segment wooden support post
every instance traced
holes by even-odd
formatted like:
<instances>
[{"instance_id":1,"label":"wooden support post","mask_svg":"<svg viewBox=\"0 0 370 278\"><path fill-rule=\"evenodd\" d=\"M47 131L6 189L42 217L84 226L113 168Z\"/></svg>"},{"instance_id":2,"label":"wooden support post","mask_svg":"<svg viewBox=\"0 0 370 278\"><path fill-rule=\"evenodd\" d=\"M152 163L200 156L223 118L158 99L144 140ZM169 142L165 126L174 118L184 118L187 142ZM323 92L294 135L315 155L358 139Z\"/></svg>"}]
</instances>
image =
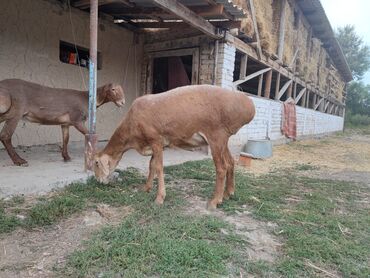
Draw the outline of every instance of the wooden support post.
<instances>
[{"instance_id":1,"label":"wooden support post","mask_svg":"<svg viewBox=\"0 0 370 278\"><path fill-rule=\"evenodd\" d=\"M244 79L246 76L248 60L248 56L247 54L243 54L242 58L241 56L240 70L240 74L239 79Z\"/></svg>"},{"instance_id":2,"label":"wooden support post","mask_svg":"<svg viewBox=\"0 0 370 278\"><path fill-rule=\"evenodd\" d=\"M306 90L308 89L304 88L299 92L299 93L297 97L295 99L295 103L298 104L298 103L303 96L303 100L304 99ZM303 101L301 102L303 103ZM303 106L305 105L301 105Z\"/></svg>"},{"instance_id":3,"label":"wooden support post","mask_svg":"<svg viewBox=\"0 0 370 278\"><path fill-rule=\"evenodd\" d=\"M330 100L329 102L328 100L324 107L323 112L325 112L325 114L330 104Z\"/></svg>"},{"instance_id":4,"label":"wooden support post","mask_svg":"<svg viewBox=\"0 0 370 278\"><path fill-rule=\"evenodd\" d=\"M258 96L261 96L262 92L263 83L264 75L265 74L261 74L259 77L258 88Z\"/></svg>"},{"instance_id":5,"label":"wooden support post","mask_svg":"<svg viewBox=\"0 0 370 278\"><path fill-rule=\"evenodd\" d=\"M264 93L264 97L269 99L270 97L271 88L272 76L272 70L268 72L267 72L266 76L265 87Z\"/></svg>"},{"instance_id":6,"label":"wooden support post","mask_svg":"<svg viewBox=\"0 0 370 278\"><path fill-rule=\"evenodd\" d=\"M267 69L263 69L253 73L245 77L244 79L235 81L234 83L233 81L234 86L236 86L245 82L252 79L269 71L271 71L271 68L265 68Z\"/></svg>"},{"instance_id":7,"label":"wooden support post","mask_svg":"<svg viewBox=\"0 0 370 278\"><path fill-rule=\"evenodd\" d=\"M275 100L278 100L280 88L281 75L278 71L276 82L275 93Z\"/></svg>"},{"instance_id":8,"label":"wooden support post","mask_svg":"<svg viewBox=\"0 0 370 278\"><path fill-rule=\"evenodd\" d=\"M305 106L306 108L310 108L310 91L307 91L306 96L306 102Z\"/></svg>"},{"instance_id":9,"label":"wooden support post","mask_svg":"<svg viewBox=\"0 0 370 278\"><path fill-rule=\"evenodd\" d=\"M283 58L284 45L285 35L285 22L286 14L285 9L287 1L288 0L282 0L281 3L280 26L279 24L279 33L278 52L278 57L282 62Z\"/></svg>"},{"instance_id":10,"label":"wooden support post","mask_svg":"<svg viewBox=\"0 0 370 278\"><path fill-rule=\"evenodd\" d=\"M314 107L314 110L317 110L319 107L319 111L321 111L321 105L322 107L321 103L322 104L324 100L324 97L321 97L320 101L319 99L318 101Z\"/></svg>"},{"instance_id":11,"label":"wooden support post","mask_svg":"<svg viewBox=\"0 0 370 278\"><path fill-rule=\"evenodd\" d=\"M293 98L296 99L297 95L297 82L294 82L293 94Z\"/></svg>"},{"instance_id":12,"label":"wooden support post","mask_svg":"<svg viewBox=\"0 0 370 278\"><path fill-rule=\"evenodd\" d=\"M303 96L302 101L302 107L306 107L306 104L307 96L309 92L308 90Z\"/></svg>"},{"instance_id":13,"label":"wooden support post","mask_svg":"<svg viewBox=\"0 0 370 278\"><path fill-rule=\"evenodd\" d=\"M292 81L288 88L287 93L287 99L291 98L292 97L293 85L293 81Z\"/></svg>"},{"instance_id":14,"label":"wooden support post","mask_svg":"<svg viewBox=\"0 0 370 278\"><path fill-rule=\"evenodd\" d=\"M312 109L313 108L314 110L317 102L317 96L314 92L313 101Z\"/></svg>"},{"instance_id":15,"label":"wooden support post","mask_svg":"<svg viewBox=\"0 0 370 278\"><path fill-rule=\"evenodd\" d=\"M287 90L291 85L293 81L292 80L288 80L290 81L287 81L281 89L278 94L278 96L277 100L280 100L281 98Z\"/></svg>"},{"instance_id":16,"label":"wooden support post","mask_svg":"<svg viewBox=\"0 0 370 278\"><path fill-rule=\"evenodd\" d=\"M98 0L90 0L90 42L89 65L89 92L88 115L88 134L86 135L85 146L85 170L93 170L94 163L93 159L96 149L97 138L96 131L96 94L97 72L97 47L98 25Z\"/></svg>"}]
</instances>

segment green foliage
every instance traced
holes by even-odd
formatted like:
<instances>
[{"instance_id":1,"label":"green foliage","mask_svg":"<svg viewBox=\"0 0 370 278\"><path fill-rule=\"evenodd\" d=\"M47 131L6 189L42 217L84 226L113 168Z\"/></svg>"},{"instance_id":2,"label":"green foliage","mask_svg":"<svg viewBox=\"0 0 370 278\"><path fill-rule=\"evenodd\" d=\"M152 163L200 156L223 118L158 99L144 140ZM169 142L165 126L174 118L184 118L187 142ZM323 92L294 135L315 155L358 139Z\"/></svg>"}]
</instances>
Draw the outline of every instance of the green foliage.
<instances>
[{"instance_id":1,"label":"green foliage","mask_svg":"<svg viewBox=\"0 0 370 278\"><path fill-rule=\"evenodd\" d=\"M355 79L358 80L362 79L364 74L370 69L370 50L369 46L365 45L363 39L357 34L353 25L346 25L342 27L339 27L336 31L336 36L341 46L350 68Z\"/></svg>"},{"instance_id":2,"label":"green foliage","mask_svg":"<svg viewBox=\"0 0 370 278\"><path fill-rule=\"evenodd\" d=\"M347 98L346 105L348 110L353 114L357 114L366 115L370 116L370 85L364 85L364 83L362 82L358 82L354 81L349 84L347 91Z\"/></svg>"},{"instance_id":3,"label":"green foliage","mask_svg":"<svg viewBox=\"0 0 370 278\"><path fill-rule=\"evenodd\" d=\"M347 126L352 127L370 126L370 116L366 115L356 114L352 114L349 110L346 115L346 122Z\"/></svg>"}]
</instances>

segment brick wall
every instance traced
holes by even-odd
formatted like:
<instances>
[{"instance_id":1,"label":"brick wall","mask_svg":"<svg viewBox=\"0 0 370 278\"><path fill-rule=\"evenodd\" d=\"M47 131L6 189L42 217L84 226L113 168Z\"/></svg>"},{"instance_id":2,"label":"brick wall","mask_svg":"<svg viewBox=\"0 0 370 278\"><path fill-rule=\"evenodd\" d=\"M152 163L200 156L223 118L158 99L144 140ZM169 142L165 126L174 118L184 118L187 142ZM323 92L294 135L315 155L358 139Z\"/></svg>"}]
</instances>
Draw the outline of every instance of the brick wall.
<instances>
[{"instance_id":1,"label":"brick wall","mask_svg":"<svg viewBox=\"0 0 370 278\"><path fill-rule=\"evenodd\" d=\"M257 97L251 97L256 107L256 115L250 124L243 127L236 135L231 138L231 143L237 145L245 144L248 139L265 139L267 135L271 140L280 141L285 139L281 132L282 103L278 101L270 100ZM309 109L296 106L297 116L297 136L299 137L329 133L343 130L344 119L342 117L323 113Z\"/></svg>"}]
</instances>

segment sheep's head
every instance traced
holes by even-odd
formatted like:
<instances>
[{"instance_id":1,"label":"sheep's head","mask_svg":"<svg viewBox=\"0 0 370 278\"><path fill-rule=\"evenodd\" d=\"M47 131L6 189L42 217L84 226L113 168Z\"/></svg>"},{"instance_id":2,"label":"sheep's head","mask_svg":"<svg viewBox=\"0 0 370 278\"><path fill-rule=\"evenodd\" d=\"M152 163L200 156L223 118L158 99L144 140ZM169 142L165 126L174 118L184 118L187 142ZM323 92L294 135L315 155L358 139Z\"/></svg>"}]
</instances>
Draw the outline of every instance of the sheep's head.
<instances>
[{"instance_id":1,"label":"sheep's head","mask_svg":"<svg viewBox=\"0 0 370 278\"><path fill-rule=\"evenodd\" d=\"M104 89L106 96L105 102L111 102L115 103L118 107L120 107L124 106L125 102L125 96L123 90L121 86L116 84L107 84L104 88Z\"/></svg>"},{"instance_id":2,"label":"sheep's head","mask_svg":"<svg viewBox=\"0 0 370 278\"><path fill-rule=\"evenodd\" d=\"M113 162L111 157L105 154L96 154L94 157L94 170L95 178L100 182L106 184L109 182L110 177L114 170L115 166Z\"/></svg>"}]
</instances>

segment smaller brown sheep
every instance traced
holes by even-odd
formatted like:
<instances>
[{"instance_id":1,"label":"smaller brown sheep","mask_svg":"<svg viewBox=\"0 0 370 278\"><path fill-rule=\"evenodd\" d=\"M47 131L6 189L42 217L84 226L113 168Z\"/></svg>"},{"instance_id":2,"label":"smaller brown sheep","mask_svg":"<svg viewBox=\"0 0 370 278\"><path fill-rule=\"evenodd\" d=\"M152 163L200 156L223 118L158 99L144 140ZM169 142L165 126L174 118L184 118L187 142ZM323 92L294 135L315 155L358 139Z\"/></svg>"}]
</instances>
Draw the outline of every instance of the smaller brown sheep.
<instances>
[{"instance_id":1,"label":"smaller brown sheep","mask_svg":"<svg viewBox=\"0 0 370 278\"><path fill-rule=\"evenodd\" d=\"M46 125L60 125L62 129L63 141L62 155L65 161L70 161L67 149L69 138L69 127L73 126L84 135L88 132L84 124L88 115L88 92L66 89L51 88L19 79L7 79L0 82L0 123L5 121L4 126L0 133L0 138L14 164L26 166L28 162L23 159L17 154L12 145L11 140L18 123L22 119L31 122ZM120 107L124 105L125 99L123 90L120 85L108 84L97 89L97 105L98 107L108 102L113 102Z\"/></svg>"}]
</instances>

